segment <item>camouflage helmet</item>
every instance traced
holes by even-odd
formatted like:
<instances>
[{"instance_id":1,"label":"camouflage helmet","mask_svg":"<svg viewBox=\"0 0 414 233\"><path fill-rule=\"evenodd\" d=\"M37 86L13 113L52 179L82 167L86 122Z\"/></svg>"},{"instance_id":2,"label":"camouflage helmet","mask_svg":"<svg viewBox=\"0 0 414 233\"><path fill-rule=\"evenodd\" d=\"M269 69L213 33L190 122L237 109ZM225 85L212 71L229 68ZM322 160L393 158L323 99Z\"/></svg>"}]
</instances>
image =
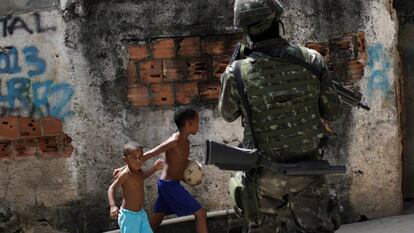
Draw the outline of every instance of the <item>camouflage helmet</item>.
<instances>
[{"instance_id":1,"label":"camouflage helmet","mask_svg":"<svg viewBox=\"0 0 414 233\"><path fill-rule=\"evenodd\" d=\"M234 7L234 26L242 28L250 34L259 34L271 27L275 19L279 19L283 13L283 6L279 0L236 0Z\"/></svg>"}]
</instances>

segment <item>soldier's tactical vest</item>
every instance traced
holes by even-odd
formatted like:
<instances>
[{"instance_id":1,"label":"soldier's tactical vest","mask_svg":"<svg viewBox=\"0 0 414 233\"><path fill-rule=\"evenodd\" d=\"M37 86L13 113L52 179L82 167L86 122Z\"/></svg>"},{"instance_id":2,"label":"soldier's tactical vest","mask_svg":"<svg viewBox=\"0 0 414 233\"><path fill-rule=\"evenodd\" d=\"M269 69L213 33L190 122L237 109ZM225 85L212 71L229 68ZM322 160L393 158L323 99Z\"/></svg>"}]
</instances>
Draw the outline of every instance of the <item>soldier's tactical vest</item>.
<instances>
[{"instance_id":1,"label":"soldier's tactical vest","mask_svg":"<svg viewBox=\"0 0 414 233\"><path fill-rule=\"evenodd\" d=\"M314 157L319 146L320 139L324 136L319 114L318 103L320 92L320 84L319 77L315 76L311 71L298 64L293 64L277 58L263 57L263 55L257 56L253 53L246 59L241 62L241 76L245 86L245 90L250 107L257 148L264 152L264 158L277 162L284 162L300 160Z\"/></svg>"}]
</instances>

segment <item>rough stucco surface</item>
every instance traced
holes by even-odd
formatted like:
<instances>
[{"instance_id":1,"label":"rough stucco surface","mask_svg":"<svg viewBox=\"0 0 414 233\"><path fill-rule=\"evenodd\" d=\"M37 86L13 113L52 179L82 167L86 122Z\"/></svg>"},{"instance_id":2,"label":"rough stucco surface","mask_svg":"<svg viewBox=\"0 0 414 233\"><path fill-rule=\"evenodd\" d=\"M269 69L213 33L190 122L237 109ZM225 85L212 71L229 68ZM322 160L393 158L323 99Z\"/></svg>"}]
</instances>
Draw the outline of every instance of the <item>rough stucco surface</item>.
<instances>
[{"instance_id":1,"label":"rough stucco surface","mask_svg":"<svg viewBox=\"0 0 414 233\"><path fill-rule=\"evenodd\" d=\"M59 58L48 60L48 65L54 69L52 79L70 84L75 90L68 107L74 114L64 118L64 130L71 138L74 151L70 158L43 160L36 158L7 161L0 161L0 190L1 210L7 214L9 224L14 221L16 229L20 224L27 225L25 229L55 229L64 232L101 232L115 226L109 219L106 197L106 191L111 181L112 169L122 165L120 154L122 145L129 140L135 140L147 150L155 146L175 131L172 108L134 108L128 105L126 95L127 85L126 70L128 61L127 44L151 38L171 36L220 34L232 31L232 1L110 1L88 1L72 3L65 11L44 12L46 21L54 24L58 29L42 37L24 39L27 35L2 38L1 45L23 46L27 43L35 43L42 48L42 58L57 53ZM287 10L285 18L286 36L294 42L324 41L348 32L365 31L369 54L372 58L359 85L366 101L373 109L369 112L355 109L345 114L342 120L335 124L339 136L331 141L328 156L333 163L348 165L347 177L332 177L331 185L338 189L345 208L344 217L345 221L357 221L362 214L370 218L400 213L401 205L401 151L395 89L397 76L396 43L397 23L393 10L388 1L355 1L354 5L344 1L317 1L295 0L286 2ZM201 124L199 135L192 136L191 159L203 161L205 140L227 141L236 146L241 139L242 130L239 120L231 124L224 122L219 116L215 105L200 107ZM189 189L207 210L229 209L232 205L227 193L227 182L232 173L220 171L212 167L206 167L204 184ZM150 211L156 196L156 175L146 180L146 199L145 208Z\"/></svg>"},{"instance_id":2,"label":"rough stucco surface","mask_svg":"<svg viewBox=\"0 0 414 233\"><path fill-rule=\"evenodd\" d=\"M401 158L402 148L399 130L399 119L396 105L397 73L399 72L398 63L396 15L394 11L390 11L388 2L380 3L372 2L369 9L370 21L366 24L367 42L370 57L365 79L361 82L362 91L367 97L367 101L372 107L370 114L354 113L355 128L351 132L351 146L348 152L351 156L349 161L351 169L364 171L363 175L353 174L352 182L350 199L357 213L364 213L369 219L385 215L398 214L402 206L401 178L402 164Z\"/></svg>"}]
</instances>

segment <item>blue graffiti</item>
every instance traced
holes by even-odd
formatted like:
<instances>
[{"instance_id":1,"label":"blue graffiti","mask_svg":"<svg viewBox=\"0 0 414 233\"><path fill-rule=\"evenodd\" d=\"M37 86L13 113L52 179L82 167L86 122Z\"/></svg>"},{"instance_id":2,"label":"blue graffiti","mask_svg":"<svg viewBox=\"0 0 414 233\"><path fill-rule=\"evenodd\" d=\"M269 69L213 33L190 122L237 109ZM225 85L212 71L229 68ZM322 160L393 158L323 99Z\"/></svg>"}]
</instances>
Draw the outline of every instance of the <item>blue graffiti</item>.
<instances>
[{"instance_id":1,"label":"blue graffiti","mask_svg":"<svg viewBox=\"0 0 414 233\"><path fill-rule=\"evenodd\" d=\"M73 114L72 111L63 112L64 108L68 105L74 94L73 88L69 84L65 83L61 83L55 84L52 80L47 80L42 82L37 82L32 85L32 89L33 97L32 101L35 106L40 109L44 107L47 109L47 115L54 116L63 119ZM50 104L55 99L59 100L54 104L50 106Z\"/></svg>"},{"instance_id":2,"label":"blue graffiti","mask_svg":"<svg viewBox=\"0 0 414 233\"><path fill-rule=\"evenodd\" d=\"M30 80L20 77L18 78L11 79L7 81L7 85L8 95L3 97L3 98L8 104L9 108L15 108L15 100L19 100L22 104L24 106L28 106L30 102L29 92L30 88Z\"/></svg>"},{"instance_id":3,"label":"blue graffiti","mask_svg":"<svg viewBox=\"0 0 414 233\"><path fill-rule=\"evenodd\" d=\"M1 75L6 73L11 75L21 73L21 67L19 66L18 51L15 47L11 47L6 51L0 52L0 115L5 115L16 111L16 109L25 109L32 113L40 114L42 116L52 116L61 119L74 115L73 111L67 109L70 102L74 94L74 90L70 84L64 82L56 83L52 80L33 81L33 77L37 77L42 75L46 72L47 64L45 60L39 56L39 50L33 46L29 46L22 49L26 64L29 68L26 74L22 76L13 77L6 80ZM2 82L5 86L2 90L1 86Z\"/></svg>"},{"instance_id":4,"label":"blue graffiti","mask_svg":"<svg viewBox=\"0 0 414 233\"><path fill-rule=\"evenodd\" d=\"M38 57L38 49L34 47L27 47L22 50L25 55L26 62L29 66L30 65L35 68L34 70L30 70L28 73L28 76L31 77L44 74L46 70L46 63L44 59Z\"/></svg>"},{"instance_id":5,"label":"blue graffiti","mask_svg":"<svg viewBox=\"0 0 414 233\"><path fill-rule=\"evenodd\" d=\"M58 96L60 97L56 104L51 107L50 111L50 115L55 116L57 116L61 118L65 118L72 115L74 113L71 111L67 112L63 112L63 110L68 103L69 103L72 98L74 93L72 88L70 84L64 83L53 84L49 89L48 92L49 97Z\"/></svg>"},{"instance_id":6,"label":"blue graffiti","mask_svg":"<svg viewBox=\"0 0 414 233\"><path fill-rule=\"evenodd\" d=\"M19 73L21 72L21 68L19 65L18 50L14 47L8 47L10 48L6 48L6 52L0 52L0 74L4 73L15 74Z\"/></svg>"},{"instance_id":7,"label":"blue graffiti","mask_svg":"<svg viewBox=\"0 0 414 233\"><path fill-rule=\"evenodd\" d=\"M368 95L370 98L375 90L380 90L383 94L387 95L391 89L389 80L388 73L391 67L391 64L384 50L383 45L379 44L375 44L368 48L368 61L367 68L371 71L371 75L368 81L367 87Z\"/></svg>"}]
</instances>

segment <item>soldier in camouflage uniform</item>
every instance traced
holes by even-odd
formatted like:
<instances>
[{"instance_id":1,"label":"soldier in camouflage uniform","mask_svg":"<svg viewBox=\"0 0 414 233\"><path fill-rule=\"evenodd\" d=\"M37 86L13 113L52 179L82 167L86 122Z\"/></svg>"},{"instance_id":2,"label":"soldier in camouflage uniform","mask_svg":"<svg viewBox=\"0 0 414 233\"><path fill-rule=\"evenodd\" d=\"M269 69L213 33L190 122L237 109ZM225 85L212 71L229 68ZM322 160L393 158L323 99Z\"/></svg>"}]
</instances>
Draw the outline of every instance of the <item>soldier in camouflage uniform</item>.
<instances>
[{"instance_id":1,"label":"soldier in camouflage uniform","mask_svg":"<svg viewBox=\"0 0 414 233\"><path fill-rule=\"evenodd\" d=\"M219 104L219 111L225 120L231 122L241 116L244 129L243 147L257 147L262 153L262 158L279 163L296 163L304 160L321 159L320 141L325 136L321 120L333 121L340 116L340 102L324 61L318 52L304 47L293 46L279 36L279 19L283 12L282 6L278 0L235 0L235 26L243 29L250 43L251 52L248 56L229 65L221 78L222 83ZM247 216L249 232L271 233L330 233L339 227L338 209L330 197L324 176L286 176L273 173L269 170L262 168L246 172L243 181L245 185L253 184L256 192L253 196L257 198L258 215L253 218ZM236 81L237 71L242 79L250 110L251 120L248 120L248 111L244 105ZM286 57L293 57L302 62L293 63Z\"/></svg>"}]
</instances>

